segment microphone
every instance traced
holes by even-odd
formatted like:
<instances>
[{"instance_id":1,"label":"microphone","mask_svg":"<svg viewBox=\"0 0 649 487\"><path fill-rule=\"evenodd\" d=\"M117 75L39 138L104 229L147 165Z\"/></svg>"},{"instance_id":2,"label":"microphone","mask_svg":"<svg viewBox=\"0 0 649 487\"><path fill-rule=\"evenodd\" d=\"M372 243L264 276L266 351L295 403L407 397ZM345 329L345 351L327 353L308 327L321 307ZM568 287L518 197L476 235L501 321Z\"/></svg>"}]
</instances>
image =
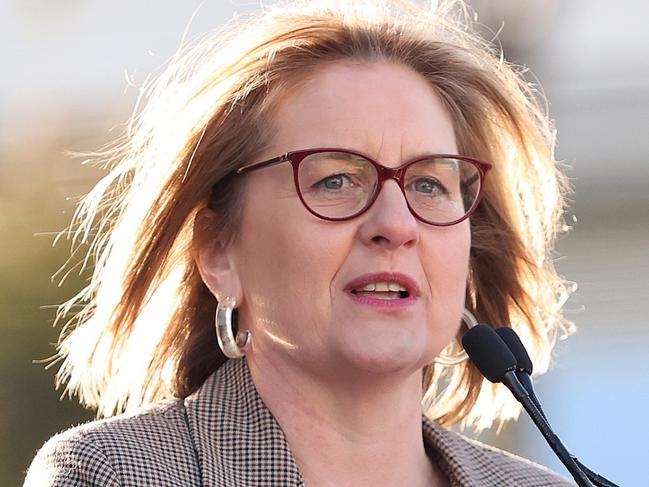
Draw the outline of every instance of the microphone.
<instances>
[{"instance_id":1,"label":"microphone","mask_svg":"<svg viewBox=\"0 0 649 487\"><path fill-rule=\"evenodd\" d=\"M462 344L469 357L483 375L491 382L504 384L521 404L528 413L548 444L573 477L579 487L594 487L584 472L580 469L556 434L552 430L530 397L529 393L518 379L516 372L518 365L515 357L505 343L493 329L483 324L478 324L469 330L462 339Z\"/></svg>"},{"instance_id":2,"label":"microphone","mask_svg":"<svg viewBox=\"0 0 649 487\"><path fill-rule=\"evenodd\" d=\"M533 364L525 347L517 334L512 328L505 327L501 327L494 330L506 345L510 351L514 356L517 363L516 375L518 379L529 394L531 399L539 410L539 412L547 422L547 418L536 395L531 377L533 370Z\"/></svg>"},{"instance_id":3,"label":"microphone","mask_svg":"<svg viewBox=\"0 0 649 487\"><path fill-rule=\"evenodd\" d=\"M517 363L516 376L529 394L532 400L550 428L550 425L544 412L536 395L531 377L533 370L533 364L525 347L518 335L513 329L506 327L501 327L494 330L507 346L515 358ZM619 487L604 477L596 473L579 461L577 457L571 454L571 458L596 486L601 487Z\"/></svg>"}]
</instances>

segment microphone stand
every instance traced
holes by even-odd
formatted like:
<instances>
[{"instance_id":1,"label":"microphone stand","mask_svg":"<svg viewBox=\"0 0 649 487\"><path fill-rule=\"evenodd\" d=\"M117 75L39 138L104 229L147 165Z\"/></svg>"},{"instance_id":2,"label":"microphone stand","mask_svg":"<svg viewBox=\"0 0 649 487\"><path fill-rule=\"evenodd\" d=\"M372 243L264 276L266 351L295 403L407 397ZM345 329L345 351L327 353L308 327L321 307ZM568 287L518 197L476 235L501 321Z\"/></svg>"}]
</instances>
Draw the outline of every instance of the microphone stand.
<instances>
[{"instance_id":1,"label":"microphone stand","mask_svg":"<svg viewBox=\"0 0 649 487\"><path fill-rule=\"evenodd\" d=\"M516 377L527 392L531 400L548 428L552 431L552 429L547 418L535 393L532 381L528 373L524 371L517 371ZM578 460L578 459L575 455L568 453L574 462L585 474L596 487L619 487L618 485L591 470Z\"/></svg>"},{"instance_id":2,"label":"microphone stand","mask_svg":"<svg viewBox=\"0 0 649 487\"><path fill-rule=\"evenodd\" d=\"M484 324L476 324L462 338L462 344L470 359L487 380L494 383L499 382L504 384L522 405L553 451L570 473L579 487L594 487L593 482L599 487L617 487L616 485L586 468L572 455L568 451L559 438L553 431L536 397L530 375L533 365L522 343L513 330L509 331L502 329L495 330Z\"/></svg>"},{"instance_id":3,"label":"microphone stand","mask_svg":"<svg viewBox=\"0 0 649 487\"><path fill-rule=\"evenodd\" d=\"M552 431L551 426L536 395L531 375L533 368L533 364L524 345L514 330L506 327L501 327L494 330L509 349L517 362L516 372L516 376L521 384L527 392L546 424L548 428ZM575 455L570 454L570 456L577 465L597 487L619 487L604 477L594 472L580 462Z\"/></svg>"},{"instance_id":4,"label":"microphone stand","mask_svg":"<svg viewBox=\"0 0 649 487\"><path fill-rule=\"evenodd\" d=\"M587 475L581 469L570 454L557 435L552 431L544 417L539 411L527 391L520 382L514 371L507 371L502 378L502 383L507 386L514 396L520 402L531 418L534 423L542 434L548 444L573 477L579 487L594 487Z\"/></svg>"}]
</instances>

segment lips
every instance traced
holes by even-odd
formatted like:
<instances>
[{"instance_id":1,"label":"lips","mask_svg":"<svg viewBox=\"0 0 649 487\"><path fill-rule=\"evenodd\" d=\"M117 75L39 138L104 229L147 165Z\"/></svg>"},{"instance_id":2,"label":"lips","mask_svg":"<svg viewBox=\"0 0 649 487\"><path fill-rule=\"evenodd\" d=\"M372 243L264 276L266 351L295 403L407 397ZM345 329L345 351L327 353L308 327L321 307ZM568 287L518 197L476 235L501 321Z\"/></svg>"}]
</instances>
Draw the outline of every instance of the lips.
<instances>
[{"instance_id":1,"label":"lips","mask_svg":"<svg viewBox=\"0 0 649 487\"><path fill-rule=\"evenodd\" d=\"M419 297L420 292L419 287L414 279L404 274L398 273L375 273L361 276L348 283L345 287L344 290L356 297L382 301L395 300L400 300Z\"/></svg>"}]
</instances>

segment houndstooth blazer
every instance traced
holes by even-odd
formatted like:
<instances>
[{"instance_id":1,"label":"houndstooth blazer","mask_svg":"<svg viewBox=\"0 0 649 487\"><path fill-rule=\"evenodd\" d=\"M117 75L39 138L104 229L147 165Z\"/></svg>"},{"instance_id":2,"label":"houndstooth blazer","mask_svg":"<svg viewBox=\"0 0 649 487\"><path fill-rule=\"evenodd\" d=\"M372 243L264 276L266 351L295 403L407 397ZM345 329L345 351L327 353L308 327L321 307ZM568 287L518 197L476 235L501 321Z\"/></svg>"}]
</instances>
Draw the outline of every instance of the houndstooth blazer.
<instances>
[{"instance_id":1,"label":"houndstooth blazer","mask_svg":"<svg viewBox=\"0 0 649 487\"><path fill-rule=\"evenodd\" d=\"M61 486L280 486L305 486L282 431L256 391L245 359L235 359L227 362L208 378L198 391L184 400L170 400L147 408L136 413L92 422L66 431L50 439L38 453L28 471L24 486L32 487ZM423 432L427 451L449 478L451 486L492 487L537 487L574 485L553 472L518 457L472 440L446 429L424 417Z\"/></svg>"}]
</instances>

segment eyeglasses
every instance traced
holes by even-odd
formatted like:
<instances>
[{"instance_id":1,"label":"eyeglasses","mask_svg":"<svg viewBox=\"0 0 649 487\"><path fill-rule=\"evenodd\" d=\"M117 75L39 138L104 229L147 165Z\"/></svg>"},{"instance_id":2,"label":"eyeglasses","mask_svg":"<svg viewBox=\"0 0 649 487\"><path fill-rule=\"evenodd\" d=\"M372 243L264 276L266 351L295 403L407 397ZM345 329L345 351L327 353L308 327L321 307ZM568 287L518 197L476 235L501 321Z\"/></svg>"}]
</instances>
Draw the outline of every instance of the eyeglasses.
<instances>
[{"instance_id":1,"label":"eyeglasses","mask_svg":"<svg viewBox=\"0 0 649 487\"><path fill-rule=\"evenodd\" d=\"M364 155L353 151L335 148L320 148L288 152L275 158L241 167L235 173L242 174L289 161L292 165L296 191L305 208L314 215L324 220L335 221L349 220L368 210L377 198L385 180L392 179L396 181L405 197L409 210L420 221L437 226L450 226L465 220L474 212L481 198L485 175L491 167L490 163L463 156L443 154L431 155L407 162L396 168L386 167Z\"/></svg>"}]
</instances>

